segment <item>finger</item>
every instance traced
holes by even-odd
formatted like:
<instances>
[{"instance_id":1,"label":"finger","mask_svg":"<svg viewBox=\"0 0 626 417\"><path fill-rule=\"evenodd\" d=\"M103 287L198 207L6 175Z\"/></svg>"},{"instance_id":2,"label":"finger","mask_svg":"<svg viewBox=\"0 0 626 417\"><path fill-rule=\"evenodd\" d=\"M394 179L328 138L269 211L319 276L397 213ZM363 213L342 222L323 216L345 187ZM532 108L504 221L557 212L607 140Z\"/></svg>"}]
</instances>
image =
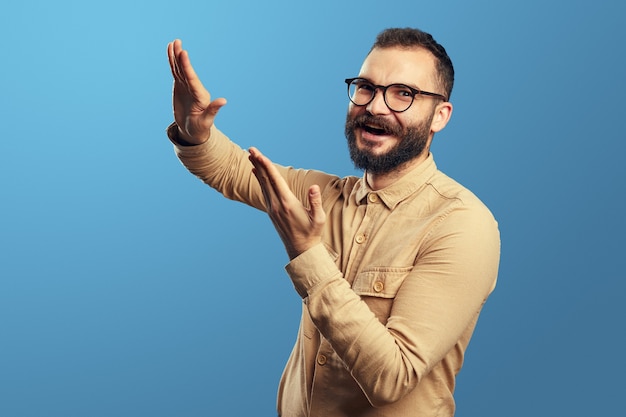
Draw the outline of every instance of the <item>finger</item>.
<instances>
[{"instance_id":1,"label":"finger","mask_svg":"<svg viewBox=\"0 0 626 417\"><path fill-rule=\"evenodd\" d=\"M250 150L250 159L257 170L264 178L267 183L267 186L272 188L273 191L280 196L284 196L291 192L286 182L270 159L265 156L256 148L252 147Z\"/></svg>"},{"instance_id":2,"label":"finger","mask_svg":"<svg viewBox=\"0 0 626 417\"><path fill-rule=\"evenodd\" d=\"M266 205L268 212L273 205L272 200L272 192L268 188L268 182L264 172L261 167L257 168L251 156L250 159L254 166L252 170L259 183Z\"/></svg>"},{"instance_id":3,"label":"finger","mask_svg":"<svg viewBox=\"0 0 626 417\"><path fill-rule=\"evenodd\" d=\"M285 182L269 159L264 156L257 148L250 148L250 156L249 158L253 165L253 170L261 187L262 192L265 199L266 205L271 218L273 208L283 206L289 198L291 192Z\"/></svg>"},{"instance_id":4,"label":"finger","mask_svg":"<svg viewBox=\"0 0 626 417\"><path fill-rule=\"evenodd\" d=\"M207 91L200 80L195 71L191 63L188 52L182 49L178 56L178 63L181 77L187 85L190 91L193 95L197 97L203 95Z\"/></svg>"},{"instance_id":5,"label":"finger","mask_svg":"<svg viewBox=\"0 0 626 417\"><path fill-rule=\"evenodd\" d=\"M172 75L175 81L180 81L180 75L177 64L175 55L174 48L175 41L171 41L173 42L168 43L167 51L169 64Z\"/></svg>"},{"instance_id":6,"label":"finger","mask_svg":"<svg viewBox=\"0 0 626 417\"><path fill-rule=\"evenodd\" d=\"M267 173L264 166L259 162L258 157L259 154L256 148L250 148L249 153L249 159L253 166L253 170L252 170L260 184L262 189L265 195L266 191L268 182L267 177Z\"/></svg>"},{"instance_id":7,"label":"finger","mask_svg":"<svg viewBox=\"0 0 626 417\"><path fill-rule=\"evenodd\" d=\"M261 154L256 148L252 147L249 150L249 159L251 163L252 163L254 167L255 175L260 178L264 178L265 174L265 167L261 164L260 160Z\"/></svg>"},{"instance_id":8,"label":"finger","mask_svg":"<svg viewBox=\"0 0 626 417\"><path fill-rule=\"evenodd\" d=\"M176 39L168 45L168 57L170 61L170 68L171 66L173 76L176 81L186 83L184 76L181 70L181 66L179 60L180 53L182 52L182 40Z\"/></svg>"},{"instance_id":9,"label":"finger","mask_svg":"<svg viewBox=\"0 0 626 417\"><path fill-rule=\"evenodd\" d=\"M169 42L167 45L167 52L168 60L171 72L174 79L176 79L176 75L174 59L173 54L173 42Z\"/></svg>"},{"instance_id":10,"label":"finger","mask_svg":"<svg viewBox=\"0 0 626 417\"><path fill-rule=\"evenodd\" d=\"M311 218L315 224L324 224L326 217L322 204L321 191L319 185L314 185L309 188L309 198L310 212Z\"/></svg>"},{"instance_id":11,"label":"finger","mask_svg":"<svg viewBox=\"0 0 626 417\"><path fill-rule=\"evenodd\" d=\"M218 112L226 103L226 99L222 98L217 99L211 102L209 93L203 85L191 63L188 52L182 48L182 41L177 39L168 45L168 56L170 60L170 64L175 80L185 84L186 88L189 92L198 102L203 103L204 112L211 120L216 116Z\"/></svg>"}]
</instances>

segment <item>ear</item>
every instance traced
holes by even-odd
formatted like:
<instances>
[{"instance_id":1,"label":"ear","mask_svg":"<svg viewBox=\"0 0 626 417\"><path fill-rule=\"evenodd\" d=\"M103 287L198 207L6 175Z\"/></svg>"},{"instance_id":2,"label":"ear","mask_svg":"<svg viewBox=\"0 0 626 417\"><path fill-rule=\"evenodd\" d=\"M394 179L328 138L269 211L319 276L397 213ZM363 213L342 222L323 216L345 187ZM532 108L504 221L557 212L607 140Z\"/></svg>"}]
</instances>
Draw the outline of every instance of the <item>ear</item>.
<instances>
[{"instance_id":1,"label":"ear","mask_svg":"<svg viewBox=\"0 0 626 417\"><path fill-rule=\"evenodd\" d=\"M451 117L453 109L452 103L448 102L444 102L438 104L435 108L434 115L431 124L431 132L435 133L441 131L447 124Z\"/></svg>"}]
</instances>

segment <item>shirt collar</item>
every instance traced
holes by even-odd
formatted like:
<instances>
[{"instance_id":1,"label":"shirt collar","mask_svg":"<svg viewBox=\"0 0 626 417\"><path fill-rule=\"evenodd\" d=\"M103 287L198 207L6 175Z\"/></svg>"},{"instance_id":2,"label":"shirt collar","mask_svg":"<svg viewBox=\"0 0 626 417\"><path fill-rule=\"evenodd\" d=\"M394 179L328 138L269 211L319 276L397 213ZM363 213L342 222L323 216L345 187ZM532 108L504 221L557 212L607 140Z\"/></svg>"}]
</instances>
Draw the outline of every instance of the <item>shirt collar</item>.
<instances>
[{"instance_id":1,"label":"shirt collar","mask_svg":"<svg viewBox=\"0 0 626 417\"><path fill-rule=\"evenodd\" d=\"M366 172L361 178L355 191L355 197L358 204L367 204L366 197L371 193L375 193L389 209L393 209L402 201L421 188L437 169L432 153L429 153L427 159L422 162L389 186L383 189L374 192L367 183L366 176Z\"/></svg>"}]
</instances>

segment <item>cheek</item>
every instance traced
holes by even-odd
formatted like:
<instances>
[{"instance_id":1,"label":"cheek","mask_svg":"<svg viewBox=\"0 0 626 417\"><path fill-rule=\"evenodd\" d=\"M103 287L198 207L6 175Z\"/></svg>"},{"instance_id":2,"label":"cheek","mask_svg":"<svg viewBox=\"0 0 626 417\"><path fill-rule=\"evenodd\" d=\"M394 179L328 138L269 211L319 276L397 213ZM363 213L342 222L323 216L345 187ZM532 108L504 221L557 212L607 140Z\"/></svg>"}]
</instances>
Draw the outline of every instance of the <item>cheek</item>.
<instances>
[{"instance_id":1,"label":"cheek","mask_svg":"<svg viewBox=\"0 0 626 417\"><path fill-rule=\"evenodd\" d=\"M347 113L350 118L354 118L356 116L360 115L364 111L364 107L353 105L355 104L350 103L348 107L348 109Z\"/></svg>"},{"instance_id":2,"label":"cheek","mask_svg":"<svg viewBox=\"0 0 626 417\"><path fill-rule=\"evenodd\" d=\"M429 127L431 126L433 119L433 113L431 108L426 108L419 112L404 115L400 122L403 128L405 128L408 126L413 127L420 126L424 126L425 124Z\"/></svg>"}]
</instances>

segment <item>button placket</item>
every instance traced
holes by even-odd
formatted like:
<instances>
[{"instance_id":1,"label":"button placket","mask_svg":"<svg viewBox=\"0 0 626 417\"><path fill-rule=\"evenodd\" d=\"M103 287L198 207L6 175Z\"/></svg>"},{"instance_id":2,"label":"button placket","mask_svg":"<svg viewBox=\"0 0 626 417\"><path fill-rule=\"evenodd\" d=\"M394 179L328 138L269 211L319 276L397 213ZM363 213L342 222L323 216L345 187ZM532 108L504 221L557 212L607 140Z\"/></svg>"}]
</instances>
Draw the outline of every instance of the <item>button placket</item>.
<instances>
[{"instance_id":1,"label":"button placket","mask_svg":"<svg viewBox=\"0 0 626 417\"><path fill-rule=\"evenodd\" d=\"M355 242L358 244L363 244L367 239L367 235L364 233L358 233L355 237ZM373 193L369 193L367 197L368 202L371 203L375 203L379 202L379 198L377 194Z\"/></svg>"},{"instance_id":2,"label":"button placket","mask_svg":"<svg viewBox=\"0 0 626 417\"><path fill-rule=\"evenodd\" d=\"M353 265L359 265L367 249L373 234L373 230L384 206L380 197L377 193L370 192L359 202L358 221L351 220L351 225L357 226L349 229L353 232L350 248L347 252L350 254L346 257L345 270L349 272L346 276L346 280L351 283L354 281L355 273L358 269Z\"/></svg>"}]
</instances>

